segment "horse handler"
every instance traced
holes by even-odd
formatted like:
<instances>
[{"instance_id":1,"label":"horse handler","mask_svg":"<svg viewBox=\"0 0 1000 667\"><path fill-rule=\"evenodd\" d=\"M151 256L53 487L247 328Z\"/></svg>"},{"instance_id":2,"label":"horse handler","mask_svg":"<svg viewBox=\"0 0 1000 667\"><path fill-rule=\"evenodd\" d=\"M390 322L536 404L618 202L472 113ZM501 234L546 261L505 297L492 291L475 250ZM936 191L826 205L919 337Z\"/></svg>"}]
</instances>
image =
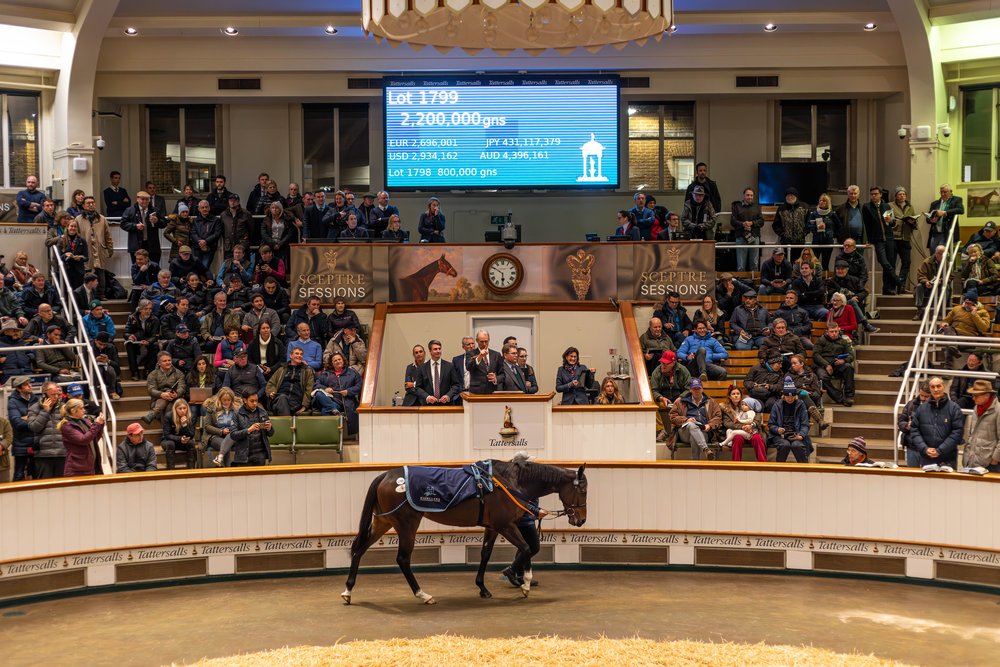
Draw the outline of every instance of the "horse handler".
<instances>
[{"instance_id":1,"label":"horse handler","mask_svg":"<svg viewBox=\"0 0 1000 667\"><path fill-rule=\"evenodd\" d=\"M540 538L535 522L546 516L547 512L539 507L539 498L533 498L527 506L533 511L537 510L537 517L529 512L525 512L516 523L520 533L526 542L532 556L538 553L540 549ZM507 583L516 588L520 588L524 583L525 572L526 568L524 563L520 563L516 555L511 564L500 573L500 580ZM538 581L532 577L530 586L534 587L538 585ZM530 558L526 567L530 573Z\"/></svg>"}]
</instances>

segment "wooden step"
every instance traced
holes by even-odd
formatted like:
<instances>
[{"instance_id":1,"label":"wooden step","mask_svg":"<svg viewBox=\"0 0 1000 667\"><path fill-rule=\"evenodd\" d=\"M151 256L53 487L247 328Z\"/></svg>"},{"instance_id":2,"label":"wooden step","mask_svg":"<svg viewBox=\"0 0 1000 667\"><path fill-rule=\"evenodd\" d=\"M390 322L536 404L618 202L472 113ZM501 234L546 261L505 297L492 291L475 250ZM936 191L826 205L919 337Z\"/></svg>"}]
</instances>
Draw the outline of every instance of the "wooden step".
<instances>
[{"instance_id":1,"label":"wooden step","mask_svg":"<svg viewBox=\"0 0 1000 667\"><path fill-rule=\"evenodd\" d=\"M895 361L897 366L904 361L908 361L912 353L912 346L894 345L880 345L878 346L869 345L865 346L860 346L856 351L856 356L859 361Z\"/></svg>"},{"instance_id":2,"label":"wooden step","mask_svg":"<svg viewBox=\"0 0 1000 667\"><path fill-rule=\"evenodd\" d=\"M911 294L906 294L904 295L897 295L887 296L881 295L877 296L877 303L879 308L886 307L914 307L914 296Z\"/></svg>"},{"instance_id":3,"label":"wooden step","mask_svg":"<svg viewBox=\"0 0 1000 667\"><path fill-rule=\"evenodd\" d=\"M898 368L902 361L884 360L873 359L859 361L857 369L869 377L884 377L889 380L901 381L901 378L891 378L887 375Z\"/></svg>"},{"instance_id":4,"label":"wooden step","mask_svg":"<svg viewBox=\"0 0 1000 667\"><path fill-rule=\"evenodd\" d=\"M873 426L880 425L893 425L893 413L892 406L874 405L856 405L849 408L837 405L831 406L832 414L831 422L836 425L842 423L869 424Z\"/></svg>"},{"instance_id":5,"label":"wooden step","mask_svg":"<svg viewBox=\"0 0 1000 667\"><path fill-rule=\"evenodd\" d=\"M890 414L884 423L870 423L862 418L845 416L845 420L835 420L827 437L842 439L845 443L850 439L859 435L869 439L892 440L894 430Z\"/></svg>"},{"instance_id":6,"label":"wooden step","mask_svg":"<svg viewBox=\"0 0 1000 667\"><path fill-rule=\"evenodd\" d=\"M914 335L918 332L920 322L908 319L884 319L880 318L872 321L881 329L880 333L909 333Z\"/></svg>"},{"instance_id":7,"label":"wooden step","mask_svg":"<svg viewBox=\"0 0 1000 667\"><path fill-rule=\"evenodd\" d=\"M876 323L881 330L876 333L869 334L868 345L877 347L888 346L905 346L909 345L912 349L916 336L916 332L892 332L882 329L881 323Z\"/></svg>"},{"instance_id":8,"label":"wooden step","mask_svg":"<svg viewBox=\"0 0 1000 667\"><path fill-rule=\"evenodd\" d=\"M859 408L866 407L891 407L894 405L899 389L898 381L895 389L890 391L880 390L860 389L856 391L855 398L855 407ZM841 410L849 410L854 409L837 406ZM861 384L857 386L865 386Z\"/></svg>"}]
</instances>

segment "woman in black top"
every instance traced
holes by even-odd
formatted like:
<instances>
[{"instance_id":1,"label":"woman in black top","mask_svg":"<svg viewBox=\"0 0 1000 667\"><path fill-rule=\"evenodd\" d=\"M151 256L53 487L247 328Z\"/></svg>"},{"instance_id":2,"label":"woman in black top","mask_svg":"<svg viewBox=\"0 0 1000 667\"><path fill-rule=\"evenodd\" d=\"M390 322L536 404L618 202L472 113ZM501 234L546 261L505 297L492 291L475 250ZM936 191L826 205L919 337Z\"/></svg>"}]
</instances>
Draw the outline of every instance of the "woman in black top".
<instances>
[{"instance_id":1,"label":"woman in black top","mask_svg":"<svg viewBox=\"0 0 1000 667\"><path fill-rule=\"evenodd\" d=\"M248 362L258 365L268 381L274 371L285 363L286 357L286 344L272 334L270 322L266 321L260 321L258 334L249 345L248 352Z\"/></svg>"},{"instance_id":2,"label":"woman in black top","mask_svg":"<svg viewBox=\"0 0 1000 667\"><path fill-rule=\"evenodd\" d=\"M398 214L392 214L389 218L387 227L382 233L381 238L386 239L395 239L401 242L405 242L405 235L400 226L400 218Z\"/></svg>"},{"instance_id":3,"label":"woman in black top","mask_svg":"<svg viewBox=\"0 0 1000 667\"><path fill-rule=\"evenodd\" d=\"M89 256L87 243L79 233L79 226L75 219L67 223L65 233L60 239L59 244L66 270L68 281L73 289L81 287L84 281L85 267Z\"/></svg>"},{"instance_id":4,"label":"woman in black top","mask_svg":"<svg viewBox=\"0 0 1000 667\"><path fill-rule=\"evenodd\" d=\"M428 201L426 212L422 213L418 225L418 230L421 242L442 243L446 242L443 232L445 228L445 216L440 210L440 203L437 197L431 197Z\"/></svg>"}]
</instances>

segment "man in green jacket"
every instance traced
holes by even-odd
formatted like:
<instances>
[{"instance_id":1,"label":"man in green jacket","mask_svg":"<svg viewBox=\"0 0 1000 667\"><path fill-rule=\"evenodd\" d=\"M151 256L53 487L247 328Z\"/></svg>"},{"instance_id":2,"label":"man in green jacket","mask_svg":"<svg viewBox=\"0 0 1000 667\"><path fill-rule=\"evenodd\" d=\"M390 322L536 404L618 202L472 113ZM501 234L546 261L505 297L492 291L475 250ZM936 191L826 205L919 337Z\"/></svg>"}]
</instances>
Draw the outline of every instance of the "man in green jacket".
<instances>
[{"instance_id":1,"label":"man in green jacket","mask_svg":"<svg viewBox=\"0 0 1000 667\"><path fill-rule=\"evenodd\" d=\"M657 429L656 442L669 442L672 429L669 417L675 400L688 389L691 379L690 373L683 365L677 364L676 354L668 349L661 354L659 366L650 375L650 384L653 398L659 407L656 418Z\"/></svg>"},{"instance_id":2,"label":"man in green jacket","mask_svg":"<svg viewBox=\"0 0 1000 667\"><path fill-rule=\"evenodd\" d=\"M850 408L854 404L855 384L854 380L855 370L854 366L855 356L853 345L850 337L843 335L838 324L831 319L827 324L826 332L816 341L813 352L813 359L816 375L821 381L830 399ZM837 389L831 381L835 378L841 378L842 389Z\"/></svg>"}]
</instances>

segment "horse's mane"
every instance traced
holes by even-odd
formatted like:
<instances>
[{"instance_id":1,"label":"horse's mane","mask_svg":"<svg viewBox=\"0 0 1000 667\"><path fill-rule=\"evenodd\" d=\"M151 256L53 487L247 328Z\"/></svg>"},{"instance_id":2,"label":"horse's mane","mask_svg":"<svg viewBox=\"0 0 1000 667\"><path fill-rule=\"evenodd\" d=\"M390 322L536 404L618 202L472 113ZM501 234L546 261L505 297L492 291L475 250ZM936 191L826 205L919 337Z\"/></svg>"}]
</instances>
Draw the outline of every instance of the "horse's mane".
<instances>
[{"instance_id":1,"label":"horse's mane","mask_svg":"<svg viewBox=\"0 0 1000 667\"><path fill-rule=\"evenodd\" d=\"M515 457L515 461L494 461L494 470L505 473L519 485L534 483L546 486L555 489L565 480L568 471L561 467L533 462L521 457Z\"/></svg>"}]
</instances>

